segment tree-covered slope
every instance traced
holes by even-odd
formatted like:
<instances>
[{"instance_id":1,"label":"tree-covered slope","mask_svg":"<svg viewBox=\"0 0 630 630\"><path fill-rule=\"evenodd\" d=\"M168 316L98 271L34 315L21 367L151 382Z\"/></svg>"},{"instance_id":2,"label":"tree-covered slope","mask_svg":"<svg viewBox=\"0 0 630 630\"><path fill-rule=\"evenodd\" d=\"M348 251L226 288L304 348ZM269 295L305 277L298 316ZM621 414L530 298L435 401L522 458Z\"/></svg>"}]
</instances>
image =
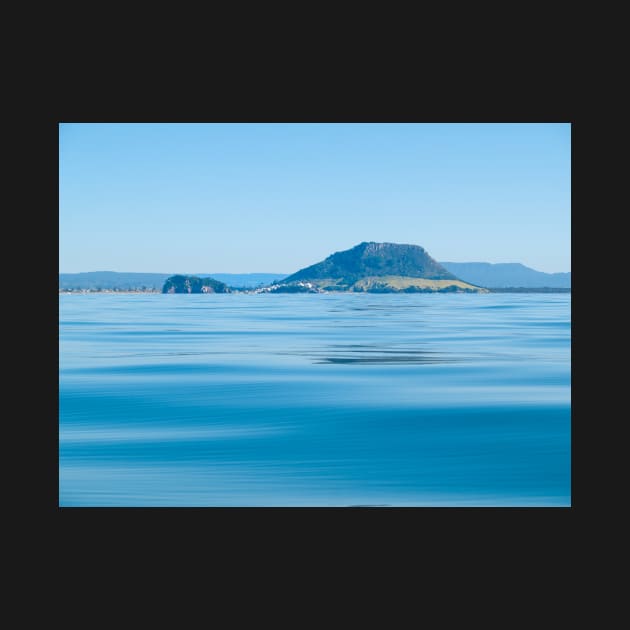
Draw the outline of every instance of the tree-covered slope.
<instances>
[{"instance_id":1,"label":"tree-covered slope","mask_svg":"<svg viewBox=\"0 0 630 630\"><path fill-rule=\"evenodd\" d=\"M200 278L196 276L175 275L166 279L162 289L162 293L230 293L229 287L225 284L212 278Z\"/></svg>"},{"instance_id":2,"label":"tree-covered slope","mask_svg":"<svg viewBox=\"0 0 630 630\"><path fill-rule=\"evenodd\" d=\"M285 283L301 280L312 280L329 278L342 279L354 282L362 277L383 276L399 276L432 279L456 279L456 277L431 257L424 248L414 245L387 243L363 242L351 249L334 253L323 261L305 268L286 278Z\"/></svg>"}]
</instances>

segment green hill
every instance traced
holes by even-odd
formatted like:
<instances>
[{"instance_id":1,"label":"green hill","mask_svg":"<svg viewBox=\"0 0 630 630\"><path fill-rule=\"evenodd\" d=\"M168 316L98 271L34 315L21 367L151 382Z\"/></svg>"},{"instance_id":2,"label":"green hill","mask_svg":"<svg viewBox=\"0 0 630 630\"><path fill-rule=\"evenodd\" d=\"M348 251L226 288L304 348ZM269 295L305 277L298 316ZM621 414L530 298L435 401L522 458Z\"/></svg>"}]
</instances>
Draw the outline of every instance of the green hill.
<instances>
[{"instance_id":1,"label":"green hill","mask_svg":"<svg viewBox=\"0 0 630 630\"><path fill-rule=\"evenodd\" d=\"M305 268L286 278L281 284L286 285L308 283L323 290L382 292L485 292L486 290L460 280L429 255L424 248L416 245L368 242L363 242L351 249L334 253L323 261Z\"/></svg>"},{"instance_id":2,"label":"green hill","mask_svg":"<svg viewBox=\"0 0 630 630\"><path fill-rule=\"evenodd\" d=\"M194 276L175 275L166 279L162 289L162 293L229 293L231 289L225 284L212 278L201 278Z\"/></svg>"}]
</instances>

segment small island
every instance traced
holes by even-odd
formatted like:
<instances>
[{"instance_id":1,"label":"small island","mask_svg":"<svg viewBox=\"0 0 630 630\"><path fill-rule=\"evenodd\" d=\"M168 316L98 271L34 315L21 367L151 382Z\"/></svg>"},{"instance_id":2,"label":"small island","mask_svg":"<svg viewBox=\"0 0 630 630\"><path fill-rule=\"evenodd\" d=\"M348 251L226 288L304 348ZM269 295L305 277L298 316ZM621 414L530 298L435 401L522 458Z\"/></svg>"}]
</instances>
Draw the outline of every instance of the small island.
<instances>
[{"instance_id":1,"label":"small island","mask_svg":"<svg viewBox=\"0 0 630 630\"><path fill-rule=\"evenodd\" d=\"M200 278L196 276L175 275L166 279L162 289L162 293L195 293L199 294L204 293L230 293L231 291L227 285L210 277Z\"/></svg>"}]
</instances>

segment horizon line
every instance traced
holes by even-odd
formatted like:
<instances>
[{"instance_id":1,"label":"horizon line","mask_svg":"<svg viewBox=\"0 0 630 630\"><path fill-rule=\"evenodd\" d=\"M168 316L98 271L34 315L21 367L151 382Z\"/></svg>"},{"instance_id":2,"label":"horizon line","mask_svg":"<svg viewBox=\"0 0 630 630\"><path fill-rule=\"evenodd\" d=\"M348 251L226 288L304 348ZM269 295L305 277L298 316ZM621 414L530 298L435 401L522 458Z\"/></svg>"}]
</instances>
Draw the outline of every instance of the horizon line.
<instances>
[{"instance_id":1,"label":"horizon line","mask_svg":"<svg viewBox=\"0 0 630 630\"><path fill-rule=\"evenodd\" d=\"M290 275L297 272L291 272L287 273L283 272L251 271L236 272L230 271L192 273L188 272L166 272L144 271L117 271L109 269L96 269L98 270L80 271L58 271L58 275L65 274L100 273L128 273L147 274L170 275L257 275L261 274L270 275ZM500 265L520 265L538 273L553 274L571 273L571 270L565 271L542 271L518 261L500 262L476 261L436 261L440 264L477 264Z\"/></svg>"}]
</instances>

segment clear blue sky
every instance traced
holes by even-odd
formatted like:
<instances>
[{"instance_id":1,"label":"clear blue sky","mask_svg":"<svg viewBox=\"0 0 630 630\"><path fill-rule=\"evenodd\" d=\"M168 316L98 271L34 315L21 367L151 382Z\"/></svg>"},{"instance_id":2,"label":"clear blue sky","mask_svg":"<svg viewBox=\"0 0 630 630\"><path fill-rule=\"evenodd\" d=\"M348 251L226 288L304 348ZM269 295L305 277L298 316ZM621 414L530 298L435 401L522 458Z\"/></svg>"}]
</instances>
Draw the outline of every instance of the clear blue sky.
<instances>
[{"instance_id":1,"label":"clear blue sky","mask_svg":"<svg viewBox=\"0 0 630 630\"><path fill-rule=\"evenodd\" d=\"M72 124L60 124L60 272L108 270L134 272L193 273L293 272L364 240L419 244L439 261L519 262L545 272L570 271L570 124Z\"/></svg>"}]
</instances>

